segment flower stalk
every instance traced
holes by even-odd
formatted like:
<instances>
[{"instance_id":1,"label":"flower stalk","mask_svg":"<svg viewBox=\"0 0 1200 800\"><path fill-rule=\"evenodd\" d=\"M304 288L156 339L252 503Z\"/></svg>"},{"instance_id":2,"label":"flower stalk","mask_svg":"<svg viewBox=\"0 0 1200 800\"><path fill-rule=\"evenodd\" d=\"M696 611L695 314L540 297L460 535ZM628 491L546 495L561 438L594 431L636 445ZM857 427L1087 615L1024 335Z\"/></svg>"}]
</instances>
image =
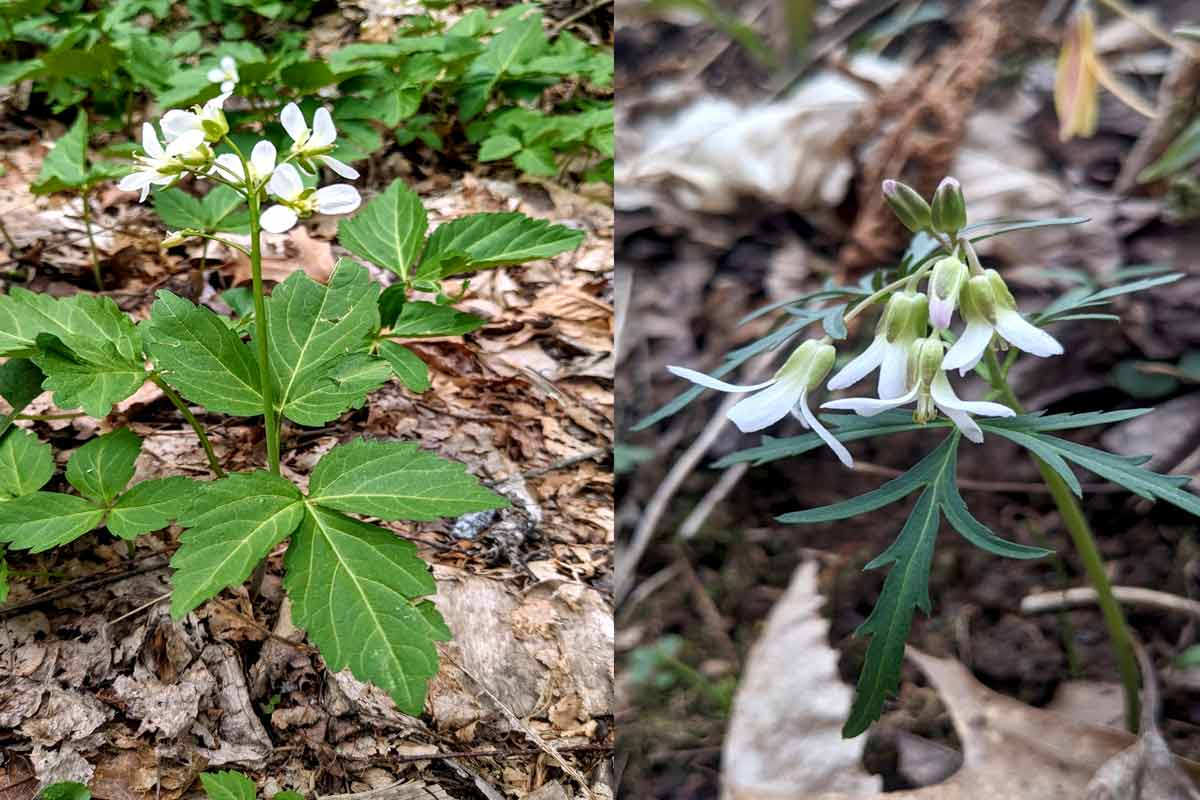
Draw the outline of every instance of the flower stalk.
<instances>
[{"instance_id":1,"label":"flower stalk","mask_svg":"<svg viewBox=\"0 0 1200 800\"><path fill-rule=\"evenodd\" d=\"M1039 457L1033 456L1043 481L1049 490L1083 565L1089 581L1097 593L1098 603L1106 626L1123 687L1126 726L1132 732L1137 732L1140 716L1139 671L1128 624L1123 611L1115 596L1093 533L1076 498L1061 477ZM989 347L986 356L987 370L991 384L999 399L1017 413L1023 413L1023 408L1005 377L994 348Z\"/></svg>"},{"instance_id":2,"label":"flower stalk","mask_svg":"<svg viewBox=\"0 0 1200 800\"><path fill-rule=\"evenodd\" d=\"M260 215L261 207L259 191L254 189L246 193L249 211L250 257L252 276L252 288L255 312L255 339L257 344L261 389L263 399L268 467L273 474L280 475L280 428L276 416L273 377L271 373L269 358L269 323L266 311L262 272Z\"/></svg>"}]
</instances>

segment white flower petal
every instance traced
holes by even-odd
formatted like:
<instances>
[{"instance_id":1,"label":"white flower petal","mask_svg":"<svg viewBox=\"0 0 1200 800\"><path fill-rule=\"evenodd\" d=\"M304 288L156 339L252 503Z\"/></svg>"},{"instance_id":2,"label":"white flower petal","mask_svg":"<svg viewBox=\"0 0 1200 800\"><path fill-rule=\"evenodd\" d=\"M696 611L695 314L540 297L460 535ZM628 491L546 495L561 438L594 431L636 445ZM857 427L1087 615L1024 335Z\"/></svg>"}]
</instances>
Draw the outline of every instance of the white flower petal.
<instances>
[{"instance_id":1,"label":"white flower petal","mask_svg":"<svg viewBox=\"0 0 1200 800\"><path fill-rule=\"evenodd\" d=\"M236 74L236 61L232 56L226 55L219 60L220 68L227 74L231 75Z\"/></svg>"},{"instance_id":2,"label":"white flower petal","mask_svg":"<svg viewBox=\"0 0 1200 800\"><path fill-rule=\"evenodd\" d=\"M276 147L269 141L263 140L256 143L251 153L250 161L260 180L270 174L274 168L276 157Z\"/></svg>"},{"instance_id":3,"label":"white flower petal","mask_svg":"<svg viewBox=\"0 0 1200 800\"><path fill-rule=\"evenodd\" d=\"M949 415L950 411L960 411L975 415L997 417L1007 417L1014 416L1015 412L1009 407L999 403L984 401L966 401L958 398L951 385L945 372L938 372L934 377L930 385L931 396L938 407Z\"/></svg>"},{"instance_id":4,"label":"white flower petal","mask_svg":"<svg viewBox=\"0 0 1200 800\"><path fill-rule=\"evenodd\" d=\"M150 183L148 183L142 187L141 192L139 198L139 203L143 203L147 198L150 192Z\"/></svg>"},{"instance_id":5,"label":"white flower petal","mask_svg":"<svg viewBox=\"0 0 1200 800\"><path fill-rule=\"evenodd\" d=\"M1025 320L1021 314L1014 310L998 310L996 328L1000 335L1011 344L1034 356L1045 357L1062 354L1064 348L1053 336Z\"/></svg>"},{"instance_id":6,"label":"white flower petal","mask_svg":"<svg viewBox=\"0 0 1200 800\"><path fill-rule=\"evenodd\" d=\"M738 385L725 382L700 372L686 368L674 366L666 366L669 372L706 388L729 393L742 393L756 391L763 389L775 383L774 379L762 383L749 385Z\"/></svg>"},{"instance_id":7,"label":"white flower petal","mask_svg":"<svg viewBox=\"0 0 1200 800\"><path fill-rule=\"evenodd\" d=\"M191 130L197 130L201 128L201 119L192 112L174 109L167 112L161 120L160 125L164 136L168 143Z\"/></svg>"},{"instance_id":8,"label":"white flower petal","mask_svg":"<svg viewBox=\"0 0 1200 800\"><path fill-rule=\"evenodd\" d=\"M935 328L944 329L949 328L955 307L954 299L940 299L935 293L930 292L928 307L929 317L930 322Z\"/></svg>"},{"instance_id":9,"label":"white flower petal","mask_svg":"<svg viewBox=\"0 0 1200 800\"><path fill-rule=\"evenodd\" d=\"M294 227L298 220L297 214L291 209L282 205L274 205L265 210L260 219L260 223L263 229L272 233L284 233Z\"/></svg>"},{"instance_id":10,"label":"white flower petal","mask_svg":"<svg viewBox=\"0 0 1200 800\"><path fill-rule=\"evenodd\" d=\"M348 214L358 208L361 203L361 197L355 188L346 184L336 184L331 186L323 187L316 192L315 196L318 212L325 214Z\"/></svg>"},{"instance_id":11,"label":"white flower petal","mask_svg":"<svg viewBox=\"0 0 1200 800\"><path fill-rule=\"evenodd\" d=\"M888 399L866 398L849 398L826 402L821 407L826 409L849 410L863 416L874 416L887 410L907 405L916 399L919 387L914 385L907 393L899 397Z\"/></svg>"},{"instance_id":12,"label":"white flower petal","mask_svg":"<svg viewBox=\"0 0 1200 800\"><path fill-rule=\"evenodd\" d=\"M728 411L727 416L743 433L759 431L777 422L787 415L798 402L805 389L805 382L793 379L779 381L741 400Z\"/></svg>"},{"instance_id":13,"label":"white flower petal","mask_svg":"<svg viewBox=\"0 0 1200 800\"><path fill-rule=\"evenodd\" d=\"M943 360L942 367L946 370L959 369L961 375L974 368L982 358L992 338L993 328L986 320L973 320L968 322L963 332L947 352Z\"/></svg>"},{"instance_id":14,"label":"white flower petal","mask_svg":"<svg viewBox=\"0 0 1200 800\"><path fill-rule=\"evenodd\" d=\"M224 104L231 95L231 91L223 90L222 93L207 101L204 106L204 111L210 116L214 115L216 111L223 109Z\"/></svg>"},{"instance_id":15,"label":"white flower petal","mask_svg":"<svg viewBox=\"0 0 1200 800\"><path fill-rule=\"evenodd\" d=\"M353 180L359 178L359 172L351 166L335 158L325 155L318 159L341 177Z\"/></svg>"},{"instance_id":16,"label":"white flower petal","mask_svg":"<svg viewBox=\"0 0 1200 800\"><path fill-rule=\"evenodd\" d=\"M884 357L881 366L877 389L880 399L892 399L904 395L907 390L907 368L909 352L909 343L903 342L887 343Z\"/></svg>"},{"instance_id":17,"label":"white flower petal","mask_svg":"<svg viewBox=\"0 0 1200 800\"><path fill-rule=\"evenodd\" d=\"M155 173L146 171L139 171L130 174L122 178L118 184L118 189L122 191L138 191L149 185L155 176Z\"/></svg>"},{"instance_id":18,"label":"white flower petal","mask_svg":"<svg viewBox=\"0 0 1200 800\"><path fill-rule=\"evenodd\" d=\"M208 81L212 83L218 83L225 80L225 72L218 68L213 68L208 71L207 76Z\"/></svg>"},{"instance_id":19,"label":"white flower petal","mask_svg":"<svg viewBox=\"0 0 1200 800\"><path fill-rule=\"evenodd\" d=\"M147 155L153 158L160 158L166 154L160 142L157 134L153 126L149 122L143 123L142 134L142 141L143 149Z\"/></svg>"},{"instance_id":20,"label":"white flower petal","mask_svg":"<svg viewBox=\"0 0 1200 800\"><path fill-rule=\"evenodd\" d=\"M308 129L301 111L295 103L291 102L286 105L282 111L280 119L281 123L289 135L295 142L304 139L308 133Z\"/></svg>"},{"instance_id":21,"label":"white flower petal","mask_svg":"<svg viewBox=\"0 0 1200 800\"><path fill-rule=\"evenodd\" d=\"M233 181L240 183L244 181L243 167L241 161L234 155L230 153L224 153L215 158L213 174L219 174Z\"/></svg>"},{"instance_id":22,"label":"white flower petal","mask_svg":"<svg viewBox=\"0 0 1200 800\"><path fill-rule=\"evenodd\" d=\"M808 407L807 402L807 388L801 394L798 406L807 427L811 428L830 448L844 465L848 467L853 467L853 459L847 448L830 433Z\"/></svg>"},{"instance_id":23,"label":"white flower petal","mask_svg":"<svg viewBox=\"0 0 1200 800\"><path fill-rule=\"evenodd\" d=\"M182 133L172 140L167 145L165 153L169 156L176 156L190 152L194 150L204 143L205 137L203 130L199 129L193 129Z\"/></svg>"},{"instance_id":24,"label":"white flower petal","mask_svg":"<svg viewBox=\"0 0 1200 800\"><path fill-rule=\"evenodd\" d=\"M319 107L314 114L312 135L308 143L314 149L332 144L336 138L336 130L330 112L325 107Z\"/></svg>"},{"instance_id":25,"label":"white flower petal","mask_svg":"<svg viewBox=\"0 0 1200 800\"><path fill-rule=\"evenodd\" d=\"M236 81L232 80L224 80L220 86L220 90L225 93L231 93L236 86Z\"/></svg>"},{"instance_id":26,"label":"white flower petal","mask_svg":"<svg viewBox=\"0 0 1200 800\"><path fill-rule=\"evenodd\" d=\"M288 162L279 166L274 172L268 184L269 193L285 200L291 200L303 192L304 186L299 174L294 166Z\"/></svg>"},{"instance_id":27,"label":"white flower petal","mask_svg":"<svg viewBox=\"0 0 1200 800\"><path fill-rule=\"evenodd\" d=\"M966 438L974 443L979 444L983 443L983 433L976 422L965 412L952 409L942 408L942 410L958 429Z\"/></svg>"},{"instance_id":28,"label":"white flower petal","mask_svg":"<svg viewBox=\"0 0 1200 800\"><path fill-rule=\"evenodd\" d=\"M876 368L881 364L886 350L887 342L884 336L876 336L869 347L847 364L828 381L827 386L828 390L834 391L846 388L856 383Z\"/></svg>"}]
</instances>

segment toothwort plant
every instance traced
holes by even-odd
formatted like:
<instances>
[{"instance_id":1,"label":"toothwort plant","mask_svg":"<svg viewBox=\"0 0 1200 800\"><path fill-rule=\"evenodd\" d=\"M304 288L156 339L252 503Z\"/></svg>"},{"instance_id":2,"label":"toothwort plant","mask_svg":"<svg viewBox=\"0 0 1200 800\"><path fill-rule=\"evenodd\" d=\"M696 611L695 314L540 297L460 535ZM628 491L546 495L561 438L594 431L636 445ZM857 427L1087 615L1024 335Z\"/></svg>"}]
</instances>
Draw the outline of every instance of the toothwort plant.
<instances>
[{"instance_id":1,"label":"toothwort plant","mask_svg":"<svg viewBox=\"0 0 1200 800\"><path fill-rule=\"evenodd\" d=\"M443 224L427 237L428 218L419 198L399 180L338 228L346 249L395 275L386 290L353 260L341 259L325 285L296 270L267 296L262 275L262 231L283 232L313 214L349 214L361 205L360 193L350 184L306 185L299 170L315 175L323 165L347 179L358 178L357 170L331 157L338 134L329 111L318 108L310 130L297 104L283 108L281 124L294 143L282 157L268 138L255 143L247 156L230 135L224 109L237 69L223 67L221 94L189 110L170 110L155 124L143 124L142 152L119 186L145 200L154 187L167 188L189 177L216 186L202 199L174 205L173 218L196 217L196 225L169 232L163 244L171 247L193 237L218 240L248 255L252 276L250 298L225 294L242 319L230 320L163 289L145 321L137 324L109 298L81 293L61 300L15 287L0 303L0 393L13 409L0 419L0 541L8 550L47 551L101 527L127 541L177 522L184 528L172 565L171 613L178 620L226 588L261 579L265 559L287 539L283 584L295 617L334 672L345 668L386 690L402 710L415 715L423 709L426 681L437 672L437 643L451 634L429 598L437 587L412 543L353 514L389 521L428 520L505 506L505 499L486 488L461 465L422 450L413 442L356 438L325 452L309 476L306 492L280 473L284 419L301 426L326 426L395 376L413 393L431 388L427 366L403 341L468 333L485 321L454 309L440 285L450 276L552 256L579 246L583 233L517 213L473 214ZM195 431L215 479L206 482L171 476L131 484L142 442L129 428L115 429L77 448L67 460L65 480L78 493L45 490L56 472L51 447L13 422L42 390L53 391L56 404L101 418L148 381L156 385ZM263 418L266 469L228 474L192 404L211 414ZM219 237L215 231L242 205L250 247ZM8 592L6 561L0 558L0 603ZM415 298L417 291L436 295L434 301Z\"/></svg>"},{"instance_id":2,"label":"toothwort plant","mask_svg":"<svg viewBox=\"0 0 1200 800\"><path fill-rule=\"evenodd\" d=\"M930 201L897 180L884 181L883 194L898 218L915 236L899 267L870 276L857 286L832 286L752 313L743 322L782 310L786 315L772 334L729 354L714 377L673 365L668 370L698 385L639 423L639 430L675 413L706 389L750 394L731 407L727 416L743 433L764 430L792 414L813 432L797 437L764 439L761 445L731 454L716 463L720 468L744 461L759 464L802 454L826 444L846 467L854 467L846 442L919 429L949 430L948 435L910 470L872 492L831 505L779 516L783 523L813 523L851 518L921 492L896 540L865 569L891 566L876 607L856 633L871 637L852 709L842 734L856 737L880 716L885 700L897 688L904 647L916 607L929 614L928 576L942 516L968 541L996 555L1022 559L1041 558L1051 551L1002 539L971 514L955 483L960 439L985 446L985 434L1014 442L1029 451L1052 495L1092 585L1096 588L1125 690L1127 721L1134 727L1138 718L1137 669L1123 612L1115 600L1094 539L1079 504L1082 491L1072 463L1149 499L1161 499L1200 517L1200 498L1182 489L1187 478L1157 474L1140 467L1146 458L1131 458L1091 448L1054 436L1050 432L1130 419L1151 409L1053 415L1024 411L1007 378L1021 353L1043 359L1063 355L1063 345L1044 329L1048 324L1081 319L1118 319L1092 310L1117 296L1168 283L1183 277L1153 268L1134 268L1121 277L1137 278L1109 288L1075 288L1036 314L1022 314L1001 274L981 266L973 242L1026 228L1085 222L1079 218L1026 221L998 220L968 224L963 192L957 180L945 178ZM826 335L801 342L769 381L750 385L733 385L719 379L756 354L784 347L817 321ZM847 339L847 322L879 310L871 343L826 380L838 360L834 341ZM833 399L820 408L855 413L818 416L810 409L810 399L822 386L833 392L854 386L878 369L876 396ZM953 386L952 372L981 374L990 387L989 399L963 400ZM955 335L955 317L964 323ZM897 409L913 406L912 416Z\"/></svg>"}]
</instances>

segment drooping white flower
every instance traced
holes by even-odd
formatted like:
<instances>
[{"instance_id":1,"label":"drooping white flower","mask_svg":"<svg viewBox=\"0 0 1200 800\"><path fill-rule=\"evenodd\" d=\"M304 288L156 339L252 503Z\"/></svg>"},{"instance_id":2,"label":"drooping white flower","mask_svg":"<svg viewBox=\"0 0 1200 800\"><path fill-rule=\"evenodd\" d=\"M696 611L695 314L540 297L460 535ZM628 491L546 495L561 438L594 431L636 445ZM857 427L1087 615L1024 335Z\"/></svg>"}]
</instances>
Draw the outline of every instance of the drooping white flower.
<instances>
[{"instance_id":1,"label":"drooping white flower","mask_svg":"<svg viewBox=\"0 0 1200 800\"><path fill-rule=\"evenodd\" d=\"M983 433L970 415L1001 417L1012 417L1015 413L1009 406L987 401L967 401L959 399L942 368L944 343L938 338L925 338L915 343L910 351L908 369L908 391L899 397L889 399L853 398L831 401L823 404L822 408L852 411L862 416L873 416L890 409L902 407L916 402L915 421L923 423L936 418L938 411L946 415L966 438L975 443L983 442Z\"/></svg>"},{"instance_id":2,"label":"drooping white flower","mask_svg":"<svg viewBox=\"0 0 1200 800\"><path fill-rule=\"evenodd\" d=\"M211 83L219 83L221 91L225 93L232 92L239 80L236 61L229 55L220 58L219 67L210 69L207 75L208 79Z\"/></svg>"},{"instance_id":3,"label":"drooping white flower","mask_svg":"<svg viewBox=\"0 0 1200 800\"><path fill-rule=\"evenodd\" d=\"M151 185L170 186L179 180L190 169L198 168L206 158L203 132L198 130L183 133L163 147L153 126L148 122L143 124L143 153L135 157L138 168L120 181L117 187L123 191L141 191L139 202L143 202L148 195ZM210 149L206 157L212 157Z\"/></svg>"},{"instance_id":4,"label":"drooping white flower","mask_svg":"<svg viewBox=\"0 0 1200 800\"><path fill-rule=\"evenodd\" d=\"M791 414L816 433L834 452L844 465L852 468L853 462L850 452L821 423L808 407L807 394L820 385L831 368L837 353L832 345L814 340L807 340L793 352L771 380L751 385L731 384L687 368L668 366L670 372L704 387L728 393L755 393L741 400L730 409L726 416L743 432L753 432L765 429Z\"/></svg>"},{"instance_id":5,"label":"drooping white flower","mask_svg":"<svg viewBox=\"0 0 1200 800\"><path fill-rule=\"evenodd\" d=\"M959 294L969 275L967 266L956 256L947 256L938 260L931 271L928 285L929 299L929 318L934 327L944 329L949 328L958 300Z\"/></svg>"},{"instance_id":6,"label":"drooping white flower","mask_svg":"<svg viewBox=\"0 0 1200 800\"><path fill-rule=\"evenodd\" d=\"M230 130L222 108L230 95L227 91L206 102L203 107L195 106L190 110L173 109L165 113L160 123L165 140L169 143L182 134L192 130L202 130L207 141L214 142L219 140Z\"/></svg>"},{"instance_id":7,"label":"drooping white flower","mask_svg":"<svg viewBox=\"0 0 1200 800\"><path fill-rule=\"evenodd\" d=\"M994 334L998 334L1008 343L1034 356L1045 357L1062 354L1064 348L1053 336L1027 321L1016 308L1015 300L1000 275L995 270L989 269L982 274L971 278L962 292L961 305L966 327L946 355L943 364L945 369L957 369L962 376L979 364Z\"/></svg>"},{"instance_id":8,"label":"drooping white flower","mask_svg":"<svg viewBox=\"0 0 1200 800\"><path fill-rule=\"evenodd\" d=\"M839 390L850 386L879 368L878 391L880 398L891 399L904 394L907 388L906 375L909 350L914 341L927 333L928 315L928 299L925 293L903 291L892 294L881 317L872 344L831 378L826 387L831 390Z\"/></svg>"},{"instance_id":9,"label":"drooping white flower","mask_svg":"<svg viewBox=\"0 0 1200 800\"><path fill-rule=\"evenodd\" d=\"M279 200L280 204L271 206L262 214L261 223L264 230L275 233L282 233L291 229L299 219L315 213L330 214L344 214L355 210L361 203L360 195L355 188L347 184L338 184L317 189L306 189L298 172L292 164L286 163L276 168L267 186L269 193Z\"/></svg>"},{"instance_id":10,"label":"drooping white flower","mask_svg":"<svg viewBox=\"0 0 1200 800\"><path fill-rule=\"evenodd\" d=\"M246 175L241 161L235 154L225 153L217 156L214 163L214 173L233 181L238 184L251 189L266 180L273 175L277 153L275 147L270 141L260 140L253 148L246 166L250 174Z\"/></svg>"},{"instance_id":11,"label":"drooping white flower","mask_svg":"<svg viewBox=\"0 0 1200 800\"><path fill-rule=\"evenodd\" d=\"M325 107L318 108L314 114L312 129L309 128L299 107L294 103L288 103L281 112L281 123L293 141L291 152L295 157L297 163L308 173L315 173L318 164L324 164L340 176L352 180L360 177L357 170L341 161L328 155L334 148L337 133L329 111Z\"/></svg>"}]
</instances>

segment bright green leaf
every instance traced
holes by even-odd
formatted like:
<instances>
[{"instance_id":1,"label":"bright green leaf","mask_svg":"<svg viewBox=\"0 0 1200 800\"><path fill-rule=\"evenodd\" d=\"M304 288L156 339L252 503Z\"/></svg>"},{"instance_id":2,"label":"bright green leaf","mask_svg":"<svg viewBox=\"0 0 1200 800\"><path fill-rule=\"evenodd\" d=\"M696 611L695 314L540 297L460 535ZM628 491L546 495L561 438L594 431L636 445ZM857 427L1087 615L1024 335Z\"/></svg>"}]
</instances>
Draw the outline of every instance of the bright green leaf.
<instances>
[{"instance_id":1,"label":"bright green leaf","mask_svg":"<svg viewBox=\"0 0 1200 800\"><path fill-rule=\"evenodd\" d=\"M372 441L357 439L338 447L323 456L312 472L309 485L309 501L333 509L377 517L388 520L429 520L507 506L503 497L482 486L476 477L467 472L464 465L422 450L414 443Z\"/></svg>"},{"instance_id":2,"label":"bright green leaf","mask_svg":"<svg viewBox=\"0 0 1200 800\"><path fill-rule=\"evenodd\" d=\"M224 589L241 584L278 543L293 533L304 514L303 497L292 483L263 471L248 473L236 473L215 481L199 485L199 493L189 509L178 517L178 522L187 529L180 538L181 545L170 561L175 571L172 576L171 614L177 620Z\"/></svg>"},{"instance_id":3,"label":"bright green leaf","mask_svg":"<svg viewBox=\"0 0 1200 800\"><path fill-rule=\"evenodd\" d=\"M70 542L99 526L105 511L82 497L54 492L37 491L0 504L0 542L7 542L10 548L28 550L36 554Z\"/></svg>"},{"instance_id":4,"label":"bright green leaf","mask_svg":"<svg viewBox=\"0 0 1200 800\"><path fill-rule=\"evenodd\" d=\"M200 774L200 779L209 800L256 800L256 787L254 782L240 773L229 771L223 771L214 773L206 772Z\"/></svg>"},{"instance_id":5,"label":"bright green leaf","mask_svg":"<svg viewBox=\"0 0 1200 800\"><path fill-rule=\"evenodd\" d=\"M196 485L187 478L176 476L139 482L119 497L109 513L106 525L113 534L123 539L130 540L140 535L164 528L174 520L185 514L197 492Z\"/></svg>"},{"instance_id":6,"label":"bright green leaf","mask_svg":"<svg viewBox=\"0 0 1200 800\"><path fill-rule=\"evenodd\" d=\"M511 136L502 134L488 137L481 144L478 156L480 161L490 161L508 158L522 149L521 141Z\"/></svg>"},{"instance_id":7,"label":"bright green leaf","mask_svg":"<svg viewBox=\"0 0 1200 800\"><path fill-rule=\"evenodd\" d=\"M387 335L405 338L422 338L461 335L475 330L484 325L487 321L473 315L458 311L452 307L423 301L411 301L404 304L398 317Z\"/></svg>"},{"instance_id":8,"label":"bright green leaf","mask_svg":"<svg viewBox=\"0 0 1200 800\"><path fill-rule=\"evenodd\" d=\"M347 410L361 408L368 394L382 387L391 377L391 366L384 360L362 352L348 354L330 361L299 376L291 386L283 412L290 419L302 425L321 426Z\"/></svg>"},{"instance_id":9,"label":"bright green leaf","mask_svg":"<svg viewBox=\"0 0 1200 800\"><path fill-rule=\"evenodd\" d=\"M486 269L546 258L577 248L584 239L584 232L515 212L505 213L483 213L466 216L441 225L430 236L417 271L420 276L433 278L446 277L457 272ZM464 252L469 258L465 266L440 270L441 275L428 275L425 264L438 263L445 253Z\"/></svg>"},{"instance_id":10,"label":"bright green leaf","mask_svg":"<svg viewBox=\"0 0 1200 800\"><path fill-rule=\"evenodd\" d=\"M88 124L86 111L80 110L73 125L65 135L56 142L54 148L46 155L37 179L31 184L30 189L36 194L45 194L79 189L86 183L87 175L86 153L88 134Z\"/></svg>"},{"instance_id":11,"label":"bright green leaf","mask_svg":"<svg viewBox=\"0 0 1200 800\"><path fill-rule=\"evenodd\" d=\"M40 334L37 342L42 352L33 359L46 375L44 387L54 393L55 404L63 408L82 408L89 416L106 417L113 405L130 396L142 386L147 376L143 366L123 359L111 343L103 343L99 358L94 361L84 360L65 347L57 337L49 334Z\"/></svg>"},{"instance_id":12,"label":"bright green leaf","mask_svg":"<svg viewBox=\"0 0 1200 800\"><path fill-rule=\"evenodd\" d=\"M257 360L251 348L215 312L161 289L151 309L151 319L143 327L147 350L160 374L185 397L211 410L238 416L254 416L262 413L263 408Z\"/></svg>"},{"instance_id":13,"label":"bright green leaf","mask_svg":"<svg viewBox=\"0 0 1200 800\"><path fill-rule=\"evenodd\" d=\"M0 502L32 493L40 489L50 480L55 470L52 448L48 443L41 442L34 433L18 428L14 428L0 437Z\"/></svg>"},{"instance_id":14,"label":"bright green leaf","mask_svg":"<svg viewBox=\"0 0 1200 800\"><path fill-rule=\"evenodd\" d=\"M120 428L110 433L94 438L73 452L67 464L66 475L69 482L85 497L101 505L109 506L133 477L136 461L141 449L141 439L128 428Z\"/></svg>"},{"instance_id":15,"label":"bright green leaf","mask_svg":"<svg viewBox=\"0 0 1200 800\"><path fill-rule=\"evenodd\" d=\"M391 270L407 281L409 269L420 251L427 227L427 216L420 198L400 179L396 179L384 193L370 201L355 215L340 221L338 229L339 242L351 252L379 266Z\"/></svg>"},{"instance_id":16,"label":"bright green leaf","mask_svg":"<svg viewBox=\"0 0 1200 800\"><path fill-rule=\"evenodd\" d=\"M76 782L64 781L47 785L38 795L38 800L91 800L92 796L86 785Z\"/></svg>"},{"instance_id":17,"label":"bright green leaf","mask_svg":"<svg viewBox=\"0 0 1200 800\"><path fill-rule=\"evenodd\" d=\"M387 361L390 365L395 376L411 391L418 393L428 390L431 386L428 366L420 357L409 348L392 341L382 341L379 346L379 355Z\"/></svg>"},{"instance_id":18,"label":"bright green leaf","mask_svg":"<svg viewBox=\"0 0 1200 800\"><path fill-rule=\"evenodd\" d=\"M434 642L448 640L451 634L430 602L418 600L437 591L426 564L416 554L415 545L389 532L311 504L298 531L294 535L286 555L284 586L293 603L294 619L319 649L331 673L348 667L357 678L371 682L388 693L404 713L418 716L423 709L426 682L438 672L438 657Z\"/></svg>"},{"instance_id":19,"label":"bright green leaf","mask_svg":"<svg viewBox=\"0 0 1200 800\"><path fill-rule=\"evenodd\" d=\"M10 358L0 365L0 396L10 405L10 411L0 417L0 437L4 434L18 415L42 392L42 384L46 375L28 358Z\"/></svg>"}]
</instances>

